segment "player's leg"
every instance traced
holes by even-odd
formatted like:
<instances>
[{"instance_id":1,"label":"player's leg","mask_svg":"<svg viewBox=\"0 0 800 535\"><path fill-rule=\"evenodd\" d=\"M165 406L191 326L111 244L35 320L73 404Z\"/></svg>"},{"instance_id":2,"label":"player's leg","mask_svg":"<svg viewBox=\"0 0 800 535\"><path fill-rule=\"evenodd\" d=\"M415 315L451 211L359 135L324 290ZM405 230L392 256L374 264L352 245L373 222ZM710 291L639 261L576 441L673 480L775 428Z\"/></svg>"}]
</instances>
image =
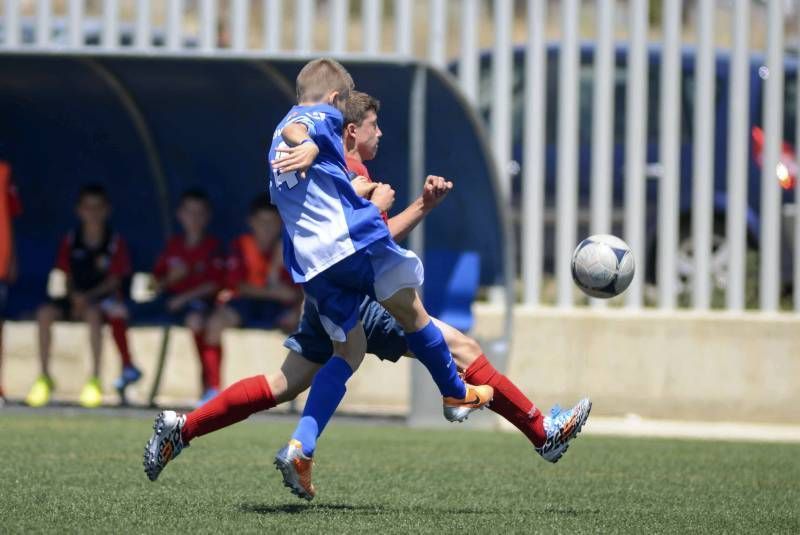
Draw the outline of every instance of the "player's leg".
<instances>
[{"instance_id":1,"label":"player's leg","mask_svg":"<svg viewBox=\"0 0 800 535\"><path fill-rule=\"evenodd\" d=\"M314 377L302 416L288 444L276 454L275 465L281 471L285 485L297 496L310 500L317 494L310 477L313 464L312 458L319 438L346 393L346 382L359 367L366 351L366 337L361 323L358 321L348 332L344 342L334 341L333 355ZM356 314L359 307L356 300L355 309Z\"/></svg>"},{"instance_id":2,"label":"player's leg","mask_svg":"<svg viewBox=\"0 0 800 535\"><path fill-rule=\"evenodd\" d=\"M201 365L201 372L202 394L196 406L200 406L208 401L217 395L220 389L221 377L221 351L219 347L213 348L207 350L205 342L205 332L207 325L207 319L202 311L196 310L192 310L186 314L184 321L186 327L192 332Z\"/></svg>"},{"instance_id":3,"label":"player's leg","mask_svg":"<svg viewBox=\"0 0 800 535\"><path fill-rule=\"evenodd\" d=\"M5 398L3 388L3 376L2 372L3 350L3 334L4 322L2 318L0 318L0 408L5 404Z\"/></svg>"},{"instance_id":4,"label":"player's leg","mask_svg":"<svg viewBox=\"0 0 800 535\"><path fill-rule=\"evenodd\" d=\"M464 378L468 383L476 385L491 385L494 390L494 396L489 408L519 429L530 441L541 456L551 462L556 462L566 450L570 441L577 436L589 415L591 404L588 399L582 399L571 409L564 411L557 407L550 415L545 416L510 379L493 367L477 341L436 318L432 319L441 330L457 364L464 372Z\"/></svg>"},{"instance_id":5,"label":"player's leg","mask_svg":"<svg viewBox=\"0 0 800 535\"><path fill-rule=\"evenodd\" d=\"M222 391L217 397L195 410L185 415L172 411L164 411L158 415L154 424L155 432L145 447L144 461L145 471L151 480L155 481L167 463L173 459L194 439L244 420L254 413L267 410L277 405L293 399L310 386L312 379L322 364L311 361L294 351L290 351L279 370L267 375L258 375L237 381Z\"/></svg>"},{"instance_id":6,"label":"player's leg","mask_svg":"<svg viewBox=\"0 0 800 535\"><path fill-rule=\"evenodd\" d=\"M427 314L415 289L404 288L380 302L398 321L406 333L406 338L409 348L421 363L426 366L444 399L443 408L445 417L451 421L464 421L471 412L487 405L492 398L493 392L491 387L486 385L471 386L466 384L459 376L448 346L441 331Z\"/></svg>"},{"instance_id":7,"label":"player's leg","mask_svg":"<svg viewBox=\"0 0 800 535\"><path fill-rule=\"evenodd\" d=\"M128 337L128 324L129 312L127 307L121 300L110 299L103 302L103 310L105 318L111 329L112 337L118 350L122 366L120 375L114 382L114 387L118 392L123 403L125 403L125 388L141 379L142 373L134 364L130 349Z\"/></svg>"},{"instance_id":8,"label":"player's leg","mask_svg":"<svg viewBox=\"0 0 800 535\"><path fill-rule=\"evenodd\" d=\"M102 350L102 331L104 323L104 316L102 311L99 306L94 304L88 306L85 311L83 318L87 324L89 332L90 349L92 358L92 374L82 389L80 395L79 400L81 405L88 408L94 408L102 405L102 391L100 381Z\"/></svg>"},{"instance_id":9,"label":"player's leg","mask_svg":"<svg viewBox=\"0 0 800 535\"><path fill-rule=\"evenodd\" d=\"M64 306L51 302L43 305L38 309L36 315L38 331L40 374L26 397L26 402L29 406L38 407L46 405L49 401L54 385L50 373L49 365L50 361L53 323L65 317Z\"/></svg>"}]
</instances>

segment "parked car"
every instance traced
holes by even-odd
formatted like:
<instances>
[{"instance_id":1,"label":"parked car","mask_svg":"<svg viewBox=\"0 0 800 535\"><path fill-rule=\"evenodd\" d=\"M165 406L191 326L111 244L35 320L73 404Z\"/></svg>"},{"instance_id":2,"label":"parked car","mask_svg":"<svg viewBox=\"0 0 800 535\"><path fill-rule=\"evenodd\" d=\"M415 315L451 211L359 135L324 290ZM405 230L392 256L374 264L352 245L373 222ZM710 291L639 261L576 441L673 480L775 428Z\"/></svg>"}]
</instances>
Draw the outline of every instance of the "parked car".
<instances>
[{"instance_id":1,"label":"parked car","mask_svg":"<svg viewBox=\"0 0 800 535\"><path fill-rule=\"evenodd\" d=\"M716 55L714 170L713 278L717 287L724 288L727 277L727 249L724 235L727 200L727 130L729 106L730 53L719 50ZM693 135L695 84L695 48L686 47L681 50L682 77L681 82L680 209L680 232L678 248L680 291L686 290L693 271L691 234ZM648 50L647 95L647 213L648 258L645 266L647 279L653 283L655 277L657 185L661 170L659 163L659 103L661 46L650 46ZM751 138L749 165L747 225L749 246L755 250L759 248L761 182L760 151L764 81L768 75L763 54L753 54L750 58L750 94L749 107ZM557 160L557 132L559 45L551 42L547 47L546 75L545 190L545 269L552 270L553 235ZM592 116L592 95L594 79L594 43L585 43L580 46L578 132L579 232L588 233ZM783 229L792 231L797 166L794 148L797 111L798 60L789 57L785 60L784 147L782 162L786 168L777 168L775 177L783 188ZM624 151L625 108L628 46L620 45L615 48L613 151L613 232L622 233L624 177ZM515 213L515 221L519 221L521 178L526 173L522 150L523 140L525 47L519 47L513 52L512 159L508 168L517 171L512 178L512 202ZM479 111L488 122L492 97L492 54L487 50L480 58ZM788 288L791 281L791 259L785 253L782 268L784 286ZM786 251L791 241L791 231L783 234ZM457 74L458 64L452 64L451 71Z\"/></svg>"}]
</instances>

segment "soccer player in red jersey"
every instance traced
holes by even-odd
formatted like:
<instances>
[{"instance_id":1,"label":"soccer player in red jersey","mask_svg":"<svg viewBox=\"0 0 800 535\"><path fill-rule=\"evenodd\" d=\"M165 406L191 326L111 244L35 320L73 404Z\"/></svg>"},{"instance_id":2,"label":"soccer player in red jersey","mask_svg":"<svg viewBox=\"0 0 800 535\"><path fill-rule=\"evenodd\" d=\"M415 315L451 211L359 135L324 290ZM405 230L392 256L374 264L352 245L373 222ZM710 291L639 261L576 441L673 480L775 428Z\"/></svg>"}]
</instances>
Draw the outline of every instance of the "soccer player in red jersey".
<instances>
[{"instance_id":1,"label":"soccer player in red jersey","mask_svg":"<svg viewBox=\"0 0 800 535\"><path fill-rule=\"evenodd\" d=\"M22 211L22 206L11 176L11 167L8 162L0 160L0 407L5 403L2 376L2 339L5 310L8 298L9 286L15 282L18 273L14 241L13 226L13 219L19 216Z\"/></svg>"},{"instance_id":2,"label":"soccer player in red jersey","mask_svg":"<svg viewBox=\"0 0 800 535\"><path fill-rule=\"evenodd\" d=\"M213 401L186 415L180 415L173 411L163 411L156 419L155 432L145 447L144 471L154 481L169 461L177 456L193 439L243 420L252 414L291 400L309 387L315 374L332 355L332 344L314 307L305 305L300 328L283 344L290 350L279 371L240 380L228 387ZM443 334L456 364L463 373L465 381L474 385L491 385L494 389L494 398L489 408L517 427L531 442L536 452L549 462L557 462L580 430L588 415L592 404L585 398L570 410L556 408L545 416L519 389L511 380L493 367L477 341L445 323L434 319ZM381 132L377 124L378 100L354 90L349 97L344 118L344 147L355 190L374 201L379 183L373 182L363 162L375 157ZM395 363L401 356L409 354L403 331L393 317L375 299L367 298L360 308L360 315L367 337L367 352ZM433 209L440 204L454 185L441 177L428 176L422 194L401 213L387 220L393 238L402 239ZM311 478L311 459L296 466L303 497L311 500L316 493Z\"/></svg>"},{"instance_id":3,"label":"soccer player in red jersey","mask_svg":"<svg viewBox=\"0 0 800 535\"><path fill-rule=\"evenodd\" d=\"M98 407L102 401L100 375L102 344L102 327L108 320L123 363L123 377L127 375L129 383L138 380L142 374L133 365L127 342L127 309L123 302L122 286L131 273L130 257L125 240L109 227L110 204L106 191L101 185L91 184L81 188L76 209L80 225L65 236L61 243L55 267L67 276L67 296L43 304L37 312L41 372L26 398L28 405L36 407L47 404L54 386L49 369L51 354L51 329L53 322L61 320L84 321L88 324L92 357L92 374L80 393L80 404L86 407Z\"/></svg>"},{"instance_id":4,"label":"soccer player in red jersey","mask_svg":"<svg viewBox=\"0 0 800 535\"><path fill-rule=\"evenodd\" d=\"M224 281L224 260L219 239L206 234L211 215L211 204L206 194L199 190L189 190L182 194L177 211L177 217L184 234L172 237L157 260L153 272L156 282L156 290L159 296L155 301L146 305L147 309L158 308L166 311L165 321L179 320L192 332L201 363L203 391L200 404L212 398L219 392L220 384L221 354L216 347L207 347L204 340L207 319L212 310L215 298Z\"/></svg>"}]
</instances>

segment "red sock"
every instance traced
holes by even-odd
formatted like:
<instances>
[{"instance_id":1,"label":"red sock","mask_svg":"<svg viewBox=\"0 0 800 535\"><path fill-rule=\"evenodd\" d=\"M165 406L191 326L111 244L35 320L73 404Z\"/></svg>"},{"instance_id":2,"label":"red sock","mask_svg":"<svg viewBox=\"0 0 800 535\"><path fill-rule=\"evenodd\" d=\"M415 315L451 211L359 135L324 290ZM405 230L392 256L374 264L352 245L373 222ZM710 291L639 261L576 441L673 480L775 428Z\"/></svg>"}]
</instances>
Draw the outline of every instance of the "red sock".
<instances>
[{"instance_id":1,"label":"red sock","mask_svg":"<svg viewBox=\"0 0 800 535\"><path fill-rule=\"evenodd\" d=\"M234 383L204 405L188 414L182 430L182 438L185 444L195 438L228 426L248 418L251 414L274 407L276 403L268 384L264 375L257 375Z\"/></svg>"},{"instance_id":2,"label":"red sock","mask_svg":"<svg viewBox=\"0 0 800 535\"><path fill-rule=\"evenodd\" d=\"M486 384L494 387L494 396L490 409L503 417L520 430L537 447L543 445L546 438L543 423L543 415L527 397L505 376L497 371L491 364L485 355L481 355L465 372L465 379L469 384L482 385Z\"/></svg>"},{"instance_id":3,"label":"red sock","mask_svg":"<svg viewBox=\"0 0 800 535\"><path fill-rule=\"evenodd\" d=\"M203 383L205 388L210 388L219 389L221 382L221 369L222 349L220 345L205 345L202 350L201 357L201 361L203 373Z\"/></svg>"},{"instance_id":4,"label":"red sock","mask_svg":"<svg viewBox=\"0 0 800 535\"><path fill-rule=\"evenodd\" d=\"M127 339L127 324L125 320L121 318L109 318L108 321L111 327L112 335L119 352L123 367L128 367L133 366Z\"/></svg>"}]
</instances>

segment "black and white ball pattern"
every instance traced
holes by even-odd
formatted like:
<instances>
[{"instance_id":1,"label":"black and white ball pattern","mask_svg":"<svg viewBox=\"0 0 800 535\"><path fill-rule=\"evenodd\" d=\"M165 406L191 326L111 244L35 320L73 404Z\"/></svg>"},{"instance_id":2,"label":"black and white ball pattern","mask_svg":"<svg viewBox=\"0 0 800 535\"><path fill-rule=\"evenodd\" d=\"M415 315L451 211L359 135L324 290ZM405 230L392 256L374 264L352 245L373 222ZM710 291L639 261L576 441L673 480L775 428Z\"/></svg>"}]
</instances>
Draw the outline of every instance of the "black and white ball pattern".
<instances>
[{"instance_id":1,"label":"black and white ball pattern","mask_svg":"<svg viewBox=\"0 0 800 535\"><path fill-rule=\"evenodd\" d=\"M634 275L635 269L633 254L625 242L613 235L594 235L583 240L574 251L571 265L574 282L583 292L592 297L601 298L610 298L620 294L628 287Z\"/></svg>"}]
</instances>

